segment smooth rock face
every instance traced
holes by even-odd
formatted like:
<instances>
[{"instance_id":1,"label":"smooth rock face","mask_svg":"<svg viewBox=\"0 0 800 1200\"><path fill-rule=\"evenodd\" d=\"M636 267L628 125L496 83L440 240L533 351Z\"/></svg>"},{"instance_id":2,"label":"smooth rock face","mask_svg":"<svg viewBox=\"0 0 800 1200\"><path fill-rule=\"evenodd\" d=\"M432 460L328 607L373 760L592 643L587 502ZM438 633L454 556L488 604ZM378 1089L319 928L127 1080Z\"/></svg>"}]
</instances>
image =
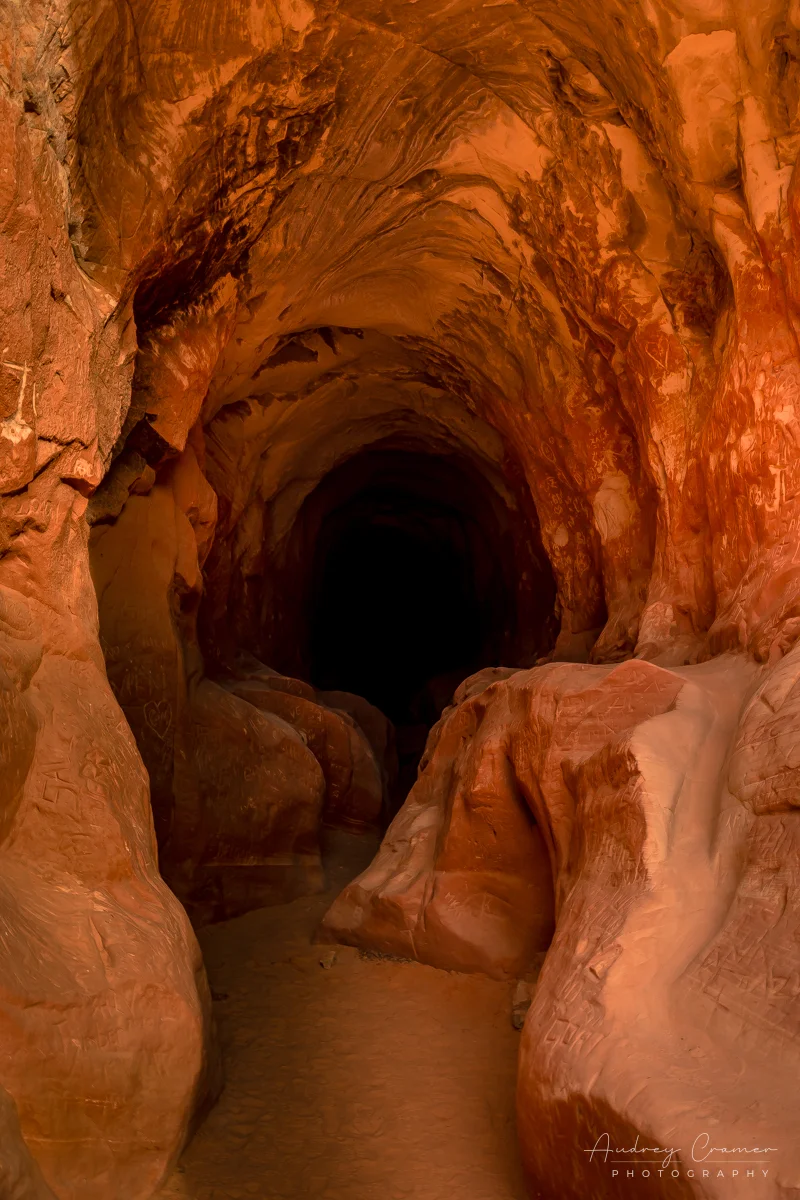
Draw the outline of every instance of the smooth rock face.
<instances>
[{"instance_id":1,"label":"smooth rock face","mask_svg":"<svg viewBox=\"0 0 800 1200\"><path fill-rule=\"evenodd\" d=\"M791 973L797 934L798 849L787 780L796 740L789 738L800 659L797 649L770 671L731 655L697 666L668 670L637 660L614 667L554 665L512 674L452 708L432 735L419 781L389 831L374 864L342 892L324 919L327 931L339 940L447 967L536 980L541 949L549 947L525 1023L520 1062L518 1105L521 1141L534 1195L618 1197L621 1187L608 1166L583 1154L607 1134L618 1145L680 1146L682 1181L665 1180L662 1195L694 1195L684 1170L703 1167L690 1158L696 1140L711 1132L714 1146L770 1146L768 1182L758 1184L758 1196L790 1194L800 1175L796 1115L788 1100L800 1065L796 1032L797 990ZM730 1170L721 1180L704 1179L700 1195L730 1196ZM624 1187L644 1197L653 1184L639 1174ZM642 1170L649 1156L643 1151L625 1164Z\"/></svg>"},{"instance_id":2,"label":"smooth rock face","mask_svg":"<svg viewBox=\"0 0 800 1200\"><path fill-rule=\"evenodd\" d=\"M102 660L74 617L75 593L50 593L48 605L26 600L23 586L0 590L0 678L3 700L0 710L0 776L3 780L0 909L3 933L0 945L2 1079L17 1106L26 1144L58 1196L97 1198L155 1186L182 1146L192 1111L216 1085L214 1064L208 1060L210 1000L198 948L184 912L158 875L146 776L129 729L107 683ZM85 563L85 536L70 556ZM23 564L17 559L19 584L25 583Z\"/></svg>"},{"instance_id":3,"label":"smooth rock face","mask_svg":"<svg viewBox=\"0 0 800 1200\"><path fill-rule=\"evenodd\" d=\"M470 598L463 655L419 681L431 702L466 678L431 738L420 778L370 870L347 889L329 914L331 935L440 965L525 977L553 937L523 1032L518 1115L533 1189L568 1196L616 1194L573 1150L595 1130L691 1145L693 1112L733 1145L761 1140L779 1148L757 1195L783 1197L800 1188L793 1098L797 1080L797 648L800 620L798 397L800 15L787 0L756 6L717 0L507 0L276 0L272 3L29 0L0 10L0 1089L9 1095L7 1187L85 1200L148 1197L177 1155L195 1110L216 1088L204 969L180 898L203 920L320 887L319 822L366 828L380 821L395 770L391 730L338 680L316 686L312 633L327 602L320 589L345 510L451 555L464 585L437 609L444 634ZM725 1195L721 1182L654 1179L648 1195ZM381 673L381 646L360 647Z\"/></svg>"},{"instance_id":4,"label":"smooth rock face","mask_svg":"<svg viewBox=\"0 0 800 1200\"><path fill-rule=\"evenodd\" d=\"M617 1196L618 1186L608 1173L574 1162L569 1176L557 1162L556 1139L573 1136L591 1147L604 1132L623 1139L632 1130L667 1141L639 1143L682 1147L681 1163L701 1174L704 1157L717 1159L700 1194L727 1197L734 1182L727 1164L737 1155L708 1153L708 1147L769 1147L767 1172L753 1187L757 1196L791 1195L800 1177L796 1116L785 1103L798 1069L796 993L786 968L796 940L798 865L795 829L784 819L767 816L741 790L740 747L747 742L749 786L768 786L773 773L769 745L756 732L767 696L796 675L800 664L794 651L776 671L755 676L749 663L728 658L669 674L666 689L678 695L665 709L587 754L581 749L564 770L576 802L572 851L557 928L523 1033L518 1095L521 1137L531 1175L540 1186L562 1177L564 1196ZM665 1195L695 1194L685 1174ZM641 1178L632 1193L645 1196L647 1180ZM580 1103L564 1104L564 1096L580 1097ZM779 734L780 713L770 733Z\"/></svg>"},{"instance_id":5,"label":"smooth rock face","mask_svg":"<svg viewBox=\"0 0 800 1200\"><path fill-rule=\"evenodd\" d=\"M497 977L519 977L527 972L537 951L547 949L552 938L554 910L552 874L545 841L514 780L510 759L513 726L508 706L495 703L496 686L446 715L429 740L419 781L389 829L376 859L367 871L345 889L325 918L324 929L340 940L456 970L478 970Z\"/></svg>"}]
</instances>

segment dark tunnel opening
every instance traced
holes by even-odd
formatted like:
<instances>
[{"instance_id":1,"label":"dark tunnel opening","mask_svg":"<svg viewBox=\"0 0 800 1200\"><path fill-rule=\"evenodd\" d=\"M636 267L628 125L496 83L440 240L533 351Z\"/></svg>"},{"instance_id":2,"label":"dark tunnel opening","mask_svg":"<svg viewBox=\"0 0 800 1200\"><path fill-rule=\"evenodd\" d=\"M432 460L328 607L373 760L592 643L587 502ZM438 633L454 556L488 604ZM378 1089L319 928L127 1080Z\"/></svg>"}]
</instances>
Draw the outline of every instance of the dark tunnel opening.
<instances>
[{"instance_id":1,"label":"dark tunnel opening","mask_svg":"<svg viewBox=\"0 0 800 1200\"><path fill-rule=\"evenodd\" d=\"M439 679L450 692L459 680L481 665L483 649L492 641L492 630L506 624L509 598L503 589L491 597L479 596L474 549L458 513L397 490L378 489L359 495L353 503L337 511L323 528L317 549L313 589L311 636L311 677L318 687L356 692L381 709L397 726L436 720L436 698L429 686Z\"/></svg>"},{"instance_id":2,"label":"dark tunnel opening","mask_svg":"<svg viewBox=\"0 0 800 1200\"><path fill-rule=\"evenodd\" d=\"M400 772L396 800L400 802L413 782L428 733L464 678L486 666L530 666L555 643L554 579L539 539L536 519L498 477L465 455L433 452L412 441L380 443L332 469L303 503L283 560L264 595L265 659L284 671L307 679L319 690L359 694L383 711L395 725Z\"/></svg>"}]
</instances>

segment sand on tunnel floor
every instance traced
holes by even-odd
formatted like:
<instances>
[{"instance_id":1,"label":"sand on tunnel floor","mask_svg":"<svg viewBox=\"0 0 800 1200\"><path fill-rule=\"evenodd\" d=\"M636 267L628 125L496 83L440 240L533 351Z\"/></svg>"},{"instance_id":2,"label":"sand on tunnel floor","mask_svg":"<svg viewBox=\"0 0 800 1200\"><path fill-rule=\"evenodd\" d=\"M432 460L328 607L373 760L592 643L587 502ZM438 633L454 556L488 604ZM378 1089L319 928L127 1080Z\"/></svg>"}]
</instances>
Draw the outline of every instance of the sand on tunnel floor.
<instances>
[{"instance_id":1,"label":"sand on tunnel floor","mask_svg":"<svg viewBox=\"0 0 800 1200\"><path fill-rule=\"evenodd\" d=\"M525 1192L516 1142L514 1096L518 1035L511 1026L511 986L481 976L445 972L417 964L363 956L354 949L313 944L313 934L332 897L372 857L374 842L350 835L330 835L326 860L330 888L325 894L266 909L200 930L200 937L214 999L225 1065L225 1090L159 1194L159 1200L434 1200L524 1200ZM321 966L335 949L333 966Z\"/></svg>"}]
</instances>

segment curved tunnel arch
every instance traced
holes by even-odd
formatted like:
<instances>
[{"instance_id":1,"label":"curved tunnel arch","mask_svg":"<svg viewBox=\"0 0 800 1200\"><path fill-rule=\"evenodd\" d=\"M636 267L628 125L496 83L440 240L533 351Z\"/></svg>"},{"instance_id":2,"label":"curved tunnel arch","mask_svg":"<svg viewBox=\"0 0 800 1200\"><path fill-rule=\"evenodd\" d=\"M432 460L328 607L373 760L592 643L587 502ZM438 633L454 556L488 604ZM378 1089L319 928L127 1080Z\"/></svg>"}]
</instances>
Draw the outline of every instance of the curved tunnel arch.
<instances>
[{"instance_id":1,"label":"curved tunnel arch","mask_svg":"<svg viewBox=\"0 0 800 1200\"><path fill-rule=\"evenodd\" d=\"M228 655L247 648L282 673L308 680L319 689L353 692L372 702L397 725L401 773L396 800L410 788L428 731L462 679L489 663L531 664L551 650L556 636L555 585L521 471L491 439L480 445L481 426L472 429L472 441L446 437L413 409L404 408L388 380L391 403L381 421L400 430L346 452L350 443L363 435L357 423L348 422L329 405L326 425L317 416L305 440L290 430L304 428L301 408L284 432L287 445L303 451L278 466L271 443L261 468L272 484L269 500L259 493L242 512L227 540L219 537L206 569L206 595L201 612L202 642L211 663L225 644ZM376 423L374 386L367 389L364 429ZM330 450L342 438L337 456Z\"/></svg>"},{"instance_id":2,"label":"curved tunnel arch","mask_svg":"<svg viewBox=\"0 0 800 1200\"><path fill-rule=\"evenodd\" d=\"M310 676L318 686L360 692L402 725L412 719L412 700L438 675L450 676L450 687L487 662L532 661L549 650L554 636L553 606L555 590L551 572L533 530L463 452L438 452L422 440L390 438L360 450L327 474L303 503L285 549L285 581L277 593L291 599L293 636L287 636L286 601L265 605L265 653L282 668ZM430 699L423 707L428 723L437 716Z\"/></svg>"}]
</instances>

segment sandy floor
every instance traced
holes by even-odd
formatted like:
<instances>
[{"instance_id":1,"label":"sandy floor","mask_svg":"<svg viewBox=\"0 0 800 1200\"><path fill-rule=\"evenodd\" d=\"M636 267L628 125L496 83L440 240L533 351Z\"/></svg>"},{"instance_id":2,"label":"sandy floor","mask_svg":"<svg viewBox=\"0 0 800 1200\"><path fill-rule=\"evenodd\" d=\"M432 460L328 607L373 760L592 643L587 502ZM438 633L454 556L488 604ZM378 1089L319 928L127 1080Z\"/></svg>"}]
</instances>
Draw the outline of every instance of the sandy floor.
<instances>
[{"instance_id":1,"label":"sandy floor","mask_svg":"<svg viewBox=\"0 0 800 1200\"><path fill-rule=\"evenodd\" d=\"M525 1195L515 1145L513 1098L518 1037L510 1023L511 987L479 977L437 971L424 966L360 957L357 951L340 947L329 970L319 964L332 948L311 945L310 937L331 898L372 854L360 839L336 835L330 871L330 893L258 912L204 930L201 937L221 1034L227 1079L225 1091L159 1196L166 1200L395 1200L523 1200Z\"/></svg>"}]
</instances>

